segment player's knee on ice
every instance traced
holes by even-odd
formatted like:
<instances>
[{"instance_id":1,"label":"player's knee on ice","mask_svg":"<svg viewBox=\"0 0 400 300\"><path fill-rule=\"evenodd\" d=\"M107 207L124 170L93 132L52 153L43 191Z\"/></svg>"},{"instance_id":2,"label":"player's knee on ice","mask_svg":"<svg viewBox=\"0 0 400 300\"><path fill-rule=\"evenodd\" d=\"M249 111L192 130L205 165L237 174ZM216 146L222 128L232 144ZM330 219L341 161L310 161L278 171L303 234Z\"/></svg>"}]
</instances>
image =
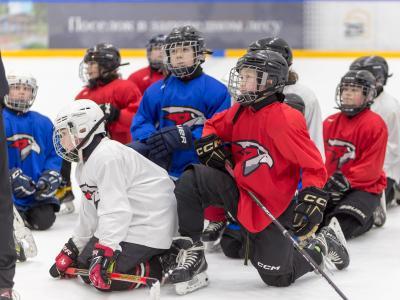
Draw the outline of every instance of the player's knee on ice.
<instances>
[{"instance_id":1,"label":"player's knee on ice","mask_svg":"<svg viewBox=\"0 0 400 300\"><path fill-rule=\"evenodd\" d=\"M27 219L28 223L32 226L33 229L40 230L46 230L50 228L54 223L56 218L54 210L53 205L47 204L45 205L39 206L32 209L28 212Z\"/></svg>"}]
</instances>

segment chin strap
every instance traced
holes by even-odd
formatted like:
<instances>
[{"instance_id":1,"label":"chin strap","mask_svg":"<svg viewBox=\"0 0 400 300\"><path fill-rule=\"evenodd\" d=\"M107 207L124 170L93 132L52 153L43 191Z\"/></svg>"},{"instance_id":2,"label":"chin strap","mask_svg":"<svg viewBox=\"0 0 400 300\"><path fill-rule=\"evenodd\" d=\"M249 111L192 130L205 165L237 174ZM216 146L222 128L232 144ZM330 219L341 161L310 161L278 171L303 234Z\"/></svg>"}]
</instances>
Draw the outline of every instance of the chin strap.
<instances>
[{"instance_id":1,"label":"chin strap","mask_svg":"<svg viewBox=\"0 0 400 300\"><path fill-rule=\"evenodd\" d=\"M97 129L106 119L106 116L103 116L93 127L89 132L81 141L76 147L76 150L79 152L84 145L89 139L91 136ZM80 157L81 155L81 153L77 153L79 154Z\"/></svg>"}]
</instances>

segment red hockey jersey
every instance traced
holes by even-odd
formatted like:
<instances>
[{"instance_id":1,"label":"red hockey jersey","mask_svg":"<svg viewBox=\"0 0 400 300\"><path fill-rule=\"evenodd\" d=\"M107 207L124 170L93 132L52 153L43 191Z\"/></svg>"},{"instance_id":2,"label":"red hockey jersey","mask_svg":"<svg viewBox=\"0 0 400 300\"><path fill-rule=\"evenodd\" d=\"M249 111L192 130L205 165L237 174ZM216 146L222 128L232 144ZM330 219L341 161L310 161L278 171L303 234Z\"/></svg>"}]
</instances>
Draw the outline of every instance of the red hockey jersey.
<instances>
[{"instance_id":1,"label":"red hockey jersey","mask_svg":"<svg viewBox=\"0 0 400 300\"><path fill-rule=\"evenodd\" d=\"M92 89L86 87L76 96L75 100L84 99L89 99L94 101L99 104L110 103L120 109L120 115L117 121L107 124L107 129L111 137L111 139L116 140L124 144L129 143L131 140L130 128L132 120L138 108L142 96L138 88L131 81L120 79L116 79L107 84L99 86Z\"/></svg>"},{"instance_id":2,"label":"red hockey jersey","mask_svg":"<svg viewBox=\"0 0 400 300\"><path fill-rule=\"evenodd\" d=\"M128 80L129 80L136 84L140 91L142 95L143 95L145 91L149 86L155 82L164 78L164 74L154 71L149 66L144 68L143 68L131 74L128 78Z\"/></svg>"},{"instance_id":3,"label":"red hockey jersey","mask_svg":"<svg viewBox=\"0 0 400 300\"><path fill-rule=\"evenodd\" d=\"M252 191L275 217L279 217L288 207L295 193L300 177L300 169L302 173L303 187L313 186L322 187L327 179L326 171L320 154L314 143L310 139L306 126L305 119L301 113L285 104L275 102L261 108L257 111L250 107L245 107L233 123L234 117L240 106L236 104L229 109L216 115L206 122L203 132L203 136L215 133L225 141L231 143L233 158L235 164L234 171L235 179L240 192L240 197L238 205L238 221L248 230L253 233L262 231L271 223L271 219L253 202L244 189Z\"/></svg>"},{"instance_id":4,"label":"red hockey jersey","mask_svg":"<svg viewBox=\"0 0 400 300\"><path fill-rule=\"evenodd\" d=\"M330 116L323 122L323 130L326 159L326 168L329 176L333 174L336 170L340 170L349 181L352 188L372 193L379 194L385 189L386 183L386 178L383 167L388 136L387 128L381 117L369 109L367 109L351 118L347 117L344 113L338 113Z\"/></svg>"}]
</instances>

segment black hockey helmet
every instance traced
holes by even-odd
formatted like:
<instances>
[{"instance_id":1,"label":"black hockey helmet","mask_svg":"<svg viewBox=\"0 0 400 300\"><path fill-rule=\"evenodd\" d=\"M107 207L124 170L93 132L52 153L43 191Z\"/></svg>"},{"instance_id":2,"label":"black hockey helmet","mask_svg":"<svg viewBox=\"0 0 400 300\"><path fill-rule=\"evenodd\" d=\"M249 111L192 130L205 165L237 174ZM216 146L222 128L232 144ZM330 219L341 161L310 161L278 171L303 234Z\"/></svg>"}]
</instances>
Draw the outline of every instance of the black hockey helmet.
<instances>
[{"instance_id":1,"label":"black hockey helmet","mask_svg":"<svg viewBox=\"0 0 400 300\"><path fill-rule=\"evenodd\" d=\"M147 54L147 58L151 69L159 71L163 66L163 61L157 61L151 60L150 55L153 48L162 48L164 45L166 37L167 36L163 34L159 34L152 37L151 37L146 46Z\"/></svg>"},{"instance_id":2,"label":"black hockey helmet","mask_svg":"<svg viewBox=\"0 0 400 300\"><path fill-rule=\"evenodd\" d=\"M99 79L105 82L109 81L109 77L113 77L111 74L119 68L119 67L128 64L121 64L121 58L119 50L113 45L109 43L100 43L92 47L87 50L83 60L80 66L80 78L85 82L89 82L97 79L89 79L87 74L86 67L89 62L96 62L99 66Z\"/></svg>"},{"instance_id":3,"label":"black hockey helmet","mask_svg":"<svg viewBox=\"0 0 400 300\"><path fill-rule=\"evenodd\" d=\"M266 50L269 50L280 53L285 59L289 67L292 65L293 61L293 54L291 49L287 42L283 39L278 37L269 37L267 38L263 38L256 41L250 44L248 48L248 51Z\"/></svg>"},{"instance_id":4,"label":"black hockey helmet","mask_svg":"<svg viewBox=\"0 0 400 300\"><path fill-rule=\"evenodd\" d=\"M386 85L387 79L393 75L391 73L389 76L389 68L386 59L380 56L364 56L356 59L350 66L350 70L366 70L372 73L375 77L378 85L382 86Z\"/></svg>"},{"instance_id":5,"label":"black hockey helmet","mask_svg":"<svg viewBox=\"0 0 400 300\"><path fill-rule=\"evenodd\" d=\"M268 50L261 50L259 51L251 51L249 52L239 59L236 65L230 72L228 88L234 100L243 105L249 105L258 100L269 96L278 92L282 92L288 77L288 66L285 59L279 53ZM256 76L256 83L252 91L248 90L250 79L243 74L243 69L254 70L253 74Z\"/></svg>"},{"instance_id":6,"label":"black hockey helmet","mask_svg":"<svg viewBox=\"0 0 400 300\"><path fill-rule=\"evenodd\" d=\"M289 94L285 94L285 98L284 103L299 111L304 115L305 111L305 104L303 98L297 94L291 93L287 93Z\"/></svg>"},{"instance_id":7,"label":"black hockey helmet","mask_svg":"<svg viewBox=\"0 0 400 300\"><path fill-rule=\"evenodd\" d=\"M340 110L344 113L349 116L353 116L359 113L372 104L374 99L376 96L376 80L372 73L366 70L350 70L342 77L340 83L337 88L336 93L336 102ZM358 105L354 104L345 104L346 101L344 93L348 88L361 88L364 99L362 103Z\"/></svg>"},{"instance_id":8,"label":"black hockey helmet","mask_svg":"<svg viewBox=\"0 0 400 300\"><path fill-rule=\"evenodd\" d=\"M108 43L100 43L91 48L88 49L84 57L84 62L87 63L91 61L97 62L104 71L109 72L116 70L121 64L121 58L119 50L113 45Z\"/></svg>"},{"instance_id":9,"label":"black hockey helmet","mask_svg":"<svg viewBox=\"0 0 400 300\"><path fill-rule=\"evenodd\" d=\"M179 27L173 28L171 32L167 36L165 40L164 48L165 52L165 63L169 71L175 76L180 78L184 78L189 76L193 74L196 70L200 64L202 64L205 60L205 54L210 52L206 49L204 37L202 35L197 29L190 25L186 25ZM188 67L175 67L171 65L171 50L178 48L183 48L186 47L192 47L194 52L194 56L193 65Z\"/></svg>"}]
</instances>

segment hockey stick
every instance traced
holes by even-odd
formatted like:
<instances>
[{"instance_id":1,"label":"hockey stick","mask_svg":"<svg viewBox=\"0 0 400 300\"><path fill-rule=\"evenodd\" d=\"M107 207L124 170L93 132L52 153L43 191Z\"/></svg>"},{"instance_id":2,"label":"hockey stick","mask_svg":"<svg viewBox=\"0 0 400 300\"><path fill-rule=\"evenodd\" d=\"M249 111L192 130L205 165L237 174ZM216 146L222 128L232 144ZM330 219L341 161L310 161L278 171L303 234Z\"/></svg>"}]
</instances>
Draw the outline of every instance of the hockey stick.
<instances>
[{"instance_id":1,"label":"hockey stick","mask_svg":"<svg viewBox=\"0 0 400 300\"><path fill-rule=\"evenodd\" d=\"M343 300L347 300L348 299L344 294L338 287L322 269L307 252L303 249L301 247L295 238L289 232L272 214L261 202L250 190L245 190L251 198L260 208L272 221L276 225L283 235L291 241L295 248L313 268L317 272L330 284ZM225 167L229 174L234 178L234 173L230 163L226 160Z\"/></svg>"},{"instance_id":2,"label":"hockey stick","mask_svg":"<svg viewBox=\"0 0 400 300\"><path fill-rule=\"evenodd\" d=\"M145 277L137 275L126 274L116 273L108 273L108 275L111 280L122 281L126 282L142 284L148 286L150 289L150 298L154 300L160 299L160 283L158 279L150 277ZM85 269L81 269L70 267L64 273L68 275L72 275L89 276L89 270Z\"/></svg>"}]
</instances>

